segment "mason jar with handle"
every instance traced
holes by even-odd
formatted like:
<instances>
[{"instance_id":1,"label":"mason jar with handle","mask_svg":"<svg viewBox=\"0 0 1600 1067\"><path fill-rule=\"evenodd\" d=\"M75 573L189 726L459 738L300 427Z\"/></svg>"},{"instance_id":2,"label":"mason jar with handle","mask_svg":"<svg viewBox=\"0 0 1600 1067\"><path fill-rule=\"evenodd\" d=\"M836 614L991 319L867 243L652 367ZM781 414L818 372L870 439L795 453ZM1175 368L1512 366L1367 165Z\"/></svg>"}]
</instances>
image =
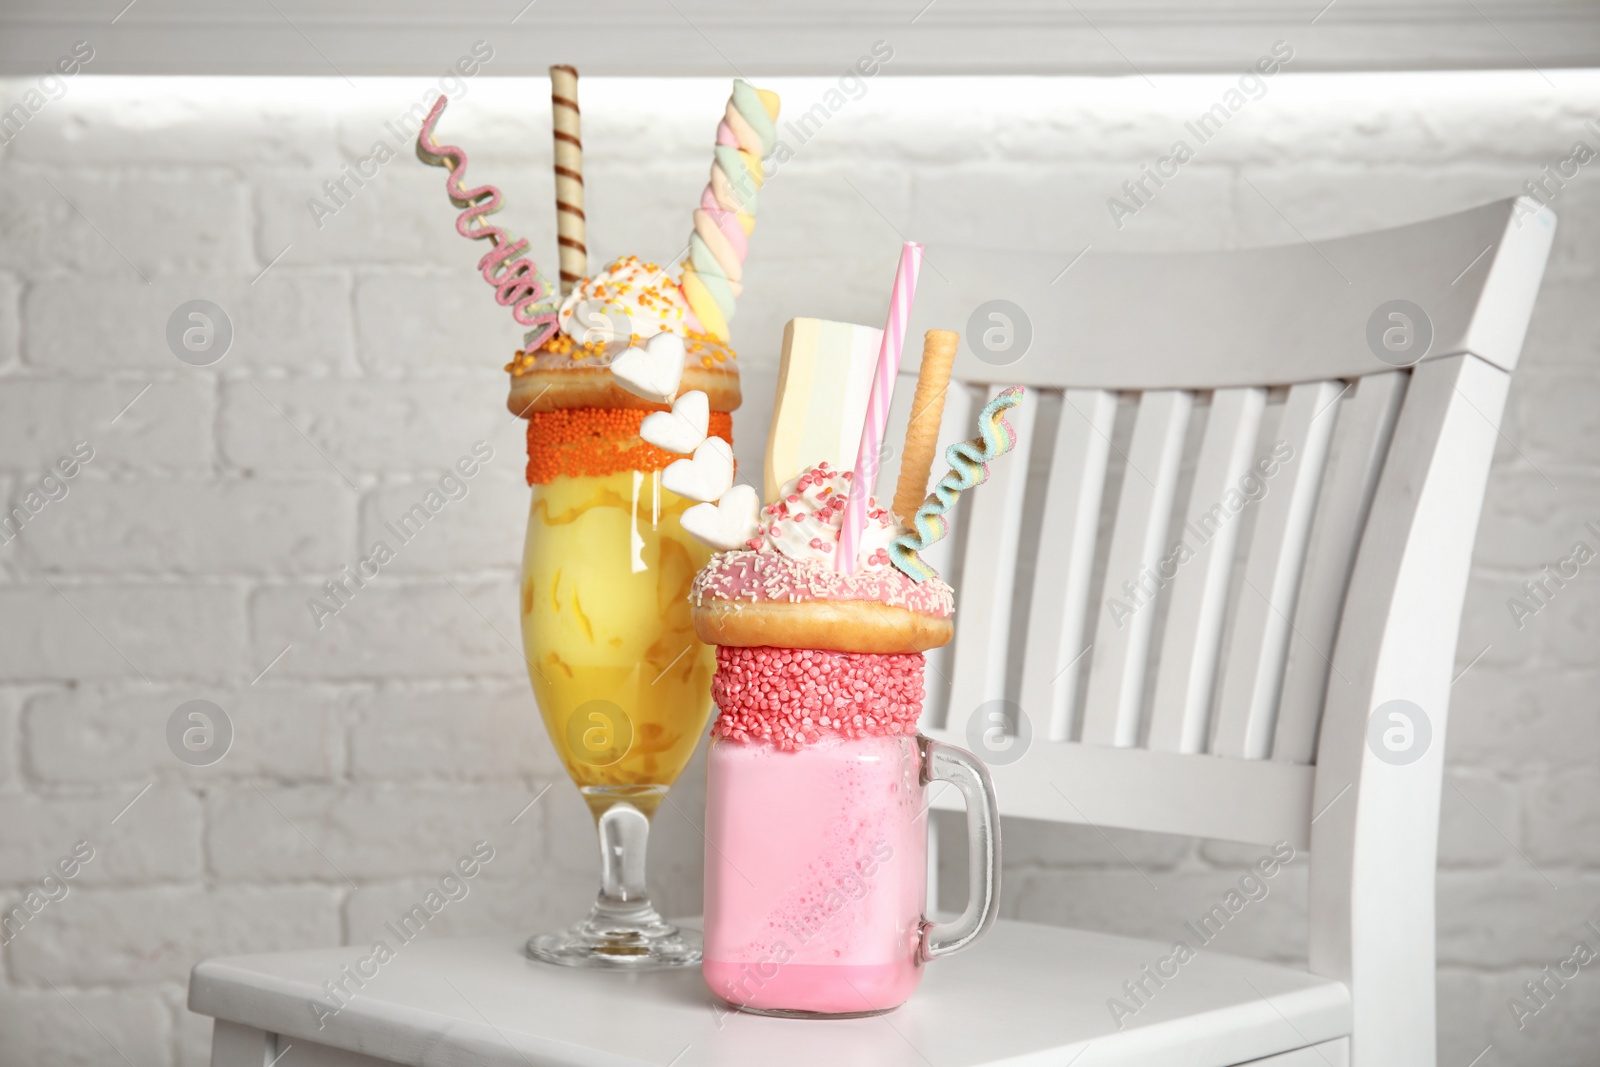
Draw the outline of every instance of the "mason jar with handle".
<instances>
[{"instance_id":1,"label":"mason jar with handle","mask_svg":"<svg viewBox=\"0 0 1600 1067\"><path fill-rule=\"evenodd\" d=\"M708 757L705 938L702 972L712 992L741 1011L793 1017L853 1017L885 1013L904 1003L917 987L925 964L968 946L987 930L995 918L999 876L999 820L993 788L982 762L963 750L921 736L827 733L800 747L782 748L770 742L713 736ZM925 916L929 785L937 780L951 782L966 795L970 888L966 911L950 924L933 923Z\"/></svg>"}]
</instances>

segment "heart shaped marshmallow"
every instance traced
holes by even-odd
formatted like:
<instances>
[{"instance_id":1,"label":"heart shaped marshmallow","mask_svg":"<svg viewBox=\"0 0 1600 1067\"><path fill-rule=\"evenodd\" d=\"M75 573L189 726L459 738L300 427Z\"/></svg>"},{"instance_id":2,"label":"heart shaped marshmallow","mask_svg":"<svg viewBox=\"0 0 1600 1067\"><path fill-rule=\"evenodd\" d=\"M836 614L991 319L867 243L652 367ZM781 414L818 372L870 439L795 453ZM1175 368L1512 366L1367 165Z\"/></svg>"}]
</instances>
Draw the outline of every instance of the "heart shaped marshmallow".
<instances>
[{"instance_id":1,"label":"heart shaped marshmallow","mask_svg":"<svg viewBox=\"0 0 1600 1067\"><path fill-rule=\"evenodd\" d=\"M641 423L639 436L648 443L669 452L685 455L691 454L707 437L709 421L709 399L704 391L694 390L685 393L672 402L672 411L656 412L646 416Z\"/></svg>"},{"instance_id":2,"label":"heart shaped marshmallow","mask_svg":"<svg viewBox=\"0 0 1600 1067\"><path fill-rule=\"evenodd\" d=\"M643 348L631 347L619 354L609 365L617 384L628 391L649 400L661 403L670 403L677 394L683 371L686 352L681 336L663 331L651 338Z\"/></svg>"},{"instance_id":3,"label":"heart shaped marshmallow","mask_svg":"<svg viewBox=\"0 0 1600 1067\"><path fill-rule=\"evenodd\" d=\"M714 502L728 492L733 483L734 473L734 458L730 445L720 437L707 437L694 451L692 458L678 460L666 467L661 476L662 487L682 497L701 502Z\"/></svg>"},{"instance_id":4,"label":"heart shaped marshmallow","mask_svg":"<svg viewBox=\"0 0 1600 1067\"><path fill-rule=\"evenodd\" d=\"M707 502L695 504L684 512L680 521L682 528L702 542L719 551L729 551L743 547L757 532L760 503L759 495L751 485L732 485L716 504Z\"/></svg>"}]
</instances>

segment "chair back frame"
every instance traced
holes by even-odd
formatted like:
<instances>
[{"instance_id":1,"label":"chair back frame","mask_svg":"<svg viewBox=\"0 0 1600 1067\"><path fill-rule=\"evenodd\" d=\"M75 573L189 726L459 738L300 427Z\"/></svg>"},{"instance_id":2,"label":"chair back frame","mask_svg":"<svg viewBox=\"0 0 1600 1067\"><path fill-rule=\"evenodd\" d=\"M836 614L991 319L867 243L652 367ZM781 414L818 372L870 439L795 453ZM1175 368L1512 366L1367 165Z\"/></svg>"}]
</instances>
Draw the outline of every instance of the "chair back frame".
<instances>
[{"instance_id":1,"label":"chair back frame","mask_svg":"<svg viewBox=\"0 0 1600 1067\"><path fill-rule=\"evenodd\" d=\"M929 656L926 734L988 754L1001 729L1023 753L990 761L1003 815L1310 849L1310 969L1348 983L1354 1003L1352 1064L1413 1064L1434 1062L1434 868L1451 673L1474 540L1506 395L1553 238L1554 215L1523 197L1404 227L1294 247L1198 254L1088 257L1065 270L1043 257L930 247L911 336L941 315L972 313L968 334L992 326L1024 351L1020 360L964 341L947 401L941 440L970 436L976 409L1007 384L1034 387L1013 419L1018 447L960 509L950 535L929 556L959 590L956 641ZM889 441L905 428L917 361L909 351L891 413ZM1380 708L1401 713L1399 752L1369 738L1369 723ZM1009 294L990 291L995 278L1035 278ZM899 471L891 457L877 484L891 487Z\"/></svg>"}]
</instances>

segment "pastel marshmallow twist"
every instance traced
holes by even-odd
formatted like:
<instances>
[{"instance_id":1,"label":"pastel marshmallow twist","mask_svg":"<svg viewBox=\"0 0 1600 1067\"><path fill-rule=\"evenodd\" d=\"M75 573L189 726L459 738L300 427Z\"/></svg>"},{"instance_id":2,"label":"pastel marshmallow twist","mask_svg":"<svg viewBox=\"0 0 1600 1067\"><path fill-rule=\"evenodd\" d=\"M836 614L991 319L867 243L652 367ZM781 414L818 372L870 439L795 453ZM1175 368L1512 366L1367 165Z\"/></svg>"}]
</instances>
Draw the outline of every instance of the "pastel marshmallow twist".
<instances>
[{"instance_id":1,"label":"pastel marshmallow twist","mask_svg":"<svg viewBox=\"0 0 1600 1067\"><path fill-rule=\"evenodd\" d=\"M737 299L742 293L742 266L748 251L748 239L754 229L758 191L765 179L763 159L773 151L777 142L775 120L780 109L777 93L756 89L743 80L736 80L722 120L718 125L711 175L694 214L694 228L680 286L700 331L726 342Z\"/></svg>"},{"instance_id":2,"label":"pastel marshmallow twist","mask_svg":"<svg viewBox=\"0 0 1600 1067\"><path fill-rule=\"evenodd\" d=\"M988 403L979 415L979 437L951 445L944 454L951 469L935 486L933 491L918 509L911 523L914 531L896 537L888 547L892 565L918 584L937 574L919 555L947 535L949 526L946 515L955 505L962 492L986 481L989 476L989 463L1014 449L1018 437L1003 415L1006 410L1021 403L1025 391L1020 385L1004 390Z\"/></svg>"}]
</instances>

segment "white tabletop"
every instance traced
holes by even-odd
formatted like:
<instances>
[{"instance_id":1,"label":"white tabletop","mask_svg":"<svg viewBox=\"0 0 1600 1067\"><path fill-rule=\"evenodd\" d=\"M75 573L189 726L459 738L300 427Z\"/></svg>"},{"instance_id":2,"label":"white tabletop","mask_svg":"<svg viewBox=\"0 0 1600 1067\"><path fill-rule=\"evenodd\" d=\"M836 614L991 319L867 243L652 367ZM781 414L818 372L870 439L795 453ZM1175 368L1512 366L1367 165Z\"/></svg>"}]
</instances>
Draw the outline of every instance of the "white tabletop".
<instances>
[{"instance_id":1,"label":"white tabletop","mask_svg":"<svg viewBox=\"0 0 1600 1067\"><path fill-rule=\"evenodd\" d=\"M1001 922L973 950L929 964L921 986L908 1005L884 1017L841 1021L782 1020L731 1012L704 987L698 969L630 975L561 969L526 959L519 937L418 939L404 946L320 1030L311 1003L333 1004L322 985L371 950L353 947L207 960L193 971L188 1002L198 1012L290 1037L420 1067L662 1067L822 1065L826 1067L964 1067L989 1063L1073 1063L1080 1067L1165 1063L1220 1067L1346 1035L1350 1024L1349 996L1343 984L1282 967L1203 950L1118 1027L1107 1004L1125 982L1170 953L1172 945L1030 924Z\"/></svg>"}]
</instances>

